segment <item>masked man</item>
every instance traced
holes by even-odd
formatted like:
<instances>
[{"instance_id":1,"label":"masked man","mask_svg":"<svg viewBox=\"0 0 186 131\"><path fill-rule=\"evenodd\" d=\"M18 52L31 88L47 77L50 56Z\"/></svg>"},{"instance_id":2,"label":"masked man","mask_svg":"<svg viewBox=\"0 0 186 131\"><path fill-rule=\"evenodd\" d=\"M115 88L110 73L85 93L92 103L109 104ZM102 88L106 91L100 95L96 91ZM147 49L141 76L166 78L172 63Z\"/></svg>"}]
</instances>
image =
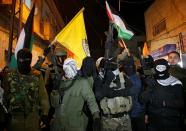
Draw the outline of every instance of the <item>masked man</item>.
<instances>
[{"instance_id":1,"label":"masked man","mask_svg":"<svg viewBox=\"0 0 186 131\"><path fill-rule=\"evenodd\" d=\"M50 100L53 105L51 105L51 109L50 112L49 117L52 117L52 119L50 127L50 131L57 131L61 129L61 127L60 123L56 120L56 116L58 116L58 113L55 113L54 115L55 109L58 110L59 106L55 106L54 102L55 103L59 104L59 94L57 90L59 89L60 80L61 80L64 75L63 66L64 61L67 57L67 52L65 51L61 48L55 48L55 49L52 54L51 59L52 63L46 71L45 76L46 86L50 95Z\"/></svg>"},{"instance_id":2,"label":"masked man","mask_svg":"<svg viewBox=\"0 0 186 131\"><path fill-rule=\"evenodd\" d=\"M136 67L134 63L134 57L132 56L127 56L123 61L121 66L121 70L128 76L132 83L132 87L131 87L129 92L132 97L133 105L131 110L130 113L132 127L132 131L145 131L145 109L144 105L140 103L138 98L141 93L143 89L142 84L142 82L139 76L136 72Z\"/></svg>"},{"instance_id":3,"label":"masked man","mask_svg":"<svg viewBox=\"0 0 186 131\"><path fill-rule=\"evenodd\" d=\"M101 111L102 131L131 131L131 123L129 115L129 111L131 110L132 104L132 99L130 95L129 94L129 89L132 85L131 81L130 81L124 73L119 71L119 68L117 67L117 63L114 63L106 61L102 57L98 59L97 63L99 71L99 74L96 79L94 85L94 89L96 98L101 108ZM106 66L108 67L106 71L105 69ZM105 65L106 64L111 64L109 65Z\"/></svg>"},{"instance_id":4,"label":"masked man","mask_svg":"<svg viewBox=\"0 0 186 131\"><path fill-rule=\"evenodd\" d=\"M149 119L149 131L181 131L180 120L181 118L180 113L180 109L182 109L184 105L183 94L183 87L181 81L174 77L170 75L168 71L170 67L169 68L168 62L164 59L159 59L154 62L155 64L155 73L154 78L146 79L147 87L145 91L142 94L141 98L144 103L148 103L148 110L147 108Z\"/></svg>"},{"instance_id":5,"label":"masked man","mask_svg":"<svg viewBox=\"0 0 186 131\"><path fill-rule=\"evenodd\" d=\"M47 94L44 83L41 73L31 68L32 55L30 51L29 50L24 48L19 51L17 55L17 64L18 66L16 70L9 70L5 76L4 81L3 79L4 97L4 104L8 110L11 116L10 129L7 130L14 131L39 131L41 127L42 128L46 126L49 107L48 95Z\"/></svg>"},{"instance_id":6,"label":"masked man","mask_svg":"<svg viewBox=\"0 0 186 131\"><path fill-rule=\"evenodd\" d=\"M72 58L68 58L64 61L63 68L64 72L64 76L62 80L60 80L60 84L58 92L60 97L57 98L59 98L58 103L54 102L54 104L52 101L52 105L54 105L55 109L55 121L59 122L60 128L61 129L57 129L54 131L85 131L87 126L88 121L87 117L83 111L83 105L84 105L86 101L93 117L94 122L93 126L95 131L99 131L99 109L95 99L95 97L91 87L88 79L82 77L78 77L77 72L77 68L75 60L71 59Z\"/></svg>"}]
</instances>

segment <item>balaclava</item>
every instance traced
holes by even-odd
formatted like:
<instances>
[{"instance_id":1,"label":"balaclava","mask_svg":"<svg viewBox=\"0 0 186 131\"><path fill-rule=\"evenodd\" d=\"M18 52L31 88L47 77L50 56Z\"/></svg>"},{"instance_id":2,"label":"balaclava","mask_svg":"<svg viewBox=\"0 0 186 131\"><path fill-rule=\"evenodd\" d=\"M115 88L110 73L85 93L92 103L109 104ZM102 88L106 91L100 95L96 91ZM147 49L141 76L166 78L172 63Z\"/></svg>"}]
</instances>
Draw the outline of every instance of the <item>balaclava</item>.
<instances>
[{"instance_id":1,"label":"balaclava","mask_svg":"<svg viewBox=\"0 0 186 131\"><path fill-rule=\"evenodd\" d=\"M89 76L93 76L94 79L96 76L96 66L93 58L88 56L84 58L82 63L81 70L80 68L82 76L89 77Z\"/></svg>"},{"instance_id":2,"label":"balaclava","mask_svg":"<svg viewBox=\"0 0 186 131\"><path fill-rule=\"evenodd\" d=\"M151 55L147 55L149 56L143 57L141 62L142 66L143 69L147 69L154 68L154 60L152 56Z\"/></svg>"},{"instance_id":3,"label":"balaclava","mask_svg":"<svg viewBox=\"0 0 186 131\"><path fill-rule=\"evenodd\" d=\"M123 66L122 64L124 72L128 75L129 75L129 76L134 74L135 72L136 74L136 70L133 57L131 56L129 56L123 60Z\"/></svg>"},{"instance_id":4,"label":"balaclava","mask_svg":"<svg viewBox=\"0 0 186 131\"><path fill-rule=\"evenodd\" d=\"M141 60L141 64L143 72L144 75L147 76L151 76L155 74L154 67L154 60L152 56L150 55L146 56L143 56Z\"/></svg>"},{"instance_id":5,"label":"balaclava","mask_svg":"<svg viewBox=\"0 0 186 131\"><path fill-rule=\"evenodd\" d=\"M168 72L169 68L168 61L167 61L164 59L159 59L154 62L155 66L155 78L159 80L164 79L166 79L170 76Z\"/></svg>"},{"instance_id":6,"label":"balaclava","mask_svg":"<svg viewBox=\"0 0 186 131\"><path fill-rule=\"evenodd\" d=\"M71 58L68 58L64 61L63 68L65 75L65 77L69 79L72 79L76 76L77 72L77 66L75 60Z\"/></svg>"},{"instance_id":7,"label":"balaclava","mask_svg":"<svg viewBox=\"0 0 186 131\"><path fill-rule=\"evenodd\" d=\"M31 67L32 55L30 51L28 49L24 48L20 50L19 50L17 54L17 59L18 71L22 74L27 74L31 71Z\"/></svg>"}]
</instances>

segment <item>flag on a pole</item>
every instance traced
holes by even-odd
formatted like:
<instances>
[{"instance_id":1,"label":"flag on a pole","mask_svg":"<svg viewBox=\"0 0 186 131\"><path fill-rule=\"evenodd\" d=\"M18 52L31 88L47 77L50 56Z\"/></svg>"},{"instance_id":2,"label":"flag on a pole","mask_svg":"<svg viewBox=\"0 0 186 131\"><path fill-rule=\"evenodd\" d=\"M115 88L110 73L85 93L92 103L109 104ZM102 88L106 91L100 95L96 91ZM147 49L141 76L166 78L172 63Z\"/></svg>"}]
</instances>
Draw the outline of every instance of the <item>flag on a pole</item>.
<instances>
[{"instance_id":1,"label":"flag on a pole","mask_svg":"<svg viewBox=\"0 0 186 131\"><path fill-rule=\"evenodd\" d=\"M123 21L118 15L114 14L109 5L107 1L105 1L107 14L110 22L114 24L112 25L117 29L118 33L118 37L126 40L130 40L134 34L133 32L127 29Z\"/></svg>"},{"instance_id":2,"label":"flag on a pole","mask_svg":"<svg viewBox=\"0 0 186 131\"><path fill-rule=\"evenodd\" d=\"M84 20L83 13L84 8L82 8L74 17L62 30L55 38L55 41L59 42L59 43L72 53L73 53L73 57L76 61L78 66L78 68L80 68L82 64L82 61L86 56L90 56L90 53L87 41L87 37L86 32Z\"/></svg>"},{"instance_id":3,"label":"flag on a pole","mask_svg":"<svg viewBox=\"0 0 186 131\"><path fill-rule=\"evenodd\" d=\"M27 19L25 24L23 28L20 33L16 46L14 54L14 56L12 56L10 64L10 68L15 68L17 65L16 61L17 57L17 54L20 49L27 48L28 48L30 51L32 47L31 36L32 38L33 27L33 23L35 8L35 4L34 4Z\"/></svg>"},{"instance_id":4,"label":"flag on a pole","mask_svg":"<svg viewBox=\"0 0 186 131\"><path fill-rule=\"evenodd\" d=\"M145 41L142 52L143 54L143 56L148 56L149 54L149 50L147 46L147 43Z\"/></svg>"}]
</instances>

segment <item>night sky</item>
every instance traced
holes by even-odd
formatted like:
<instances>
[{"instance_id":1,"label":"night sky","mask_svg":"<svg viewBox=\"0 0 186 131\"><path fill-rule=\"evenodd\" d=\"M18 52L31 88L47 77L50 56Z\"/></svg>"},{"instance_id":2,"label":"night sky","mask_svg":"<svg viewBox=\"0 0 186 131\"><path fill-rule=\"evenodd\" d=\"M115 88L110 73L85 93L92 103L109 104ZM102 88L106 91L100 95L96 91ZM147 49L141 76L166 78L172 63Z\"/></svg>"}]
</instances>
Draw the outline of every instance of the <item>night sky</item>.
<instances>
[{"instance_id":1,"label":"night sky","mask_svg":"<svg viewBox=\"0 0 186 131\"><path fill-rule=\"evenodd\" d=\"M55 0L63 18L66 23L68 23L72 18L81 8L83 5L85 8L85 14L87 18L87 21L93 25L98 22L103 25L103 24L107 24L99 21L107 21L105 20L109 18L105 18L105 0ZM115 9L120 16L125 20L127 26L129 26L137 35L140 34L145 34L145 30L144 15L145 10L155 1L153 0L120 0L120 12L119 9L119 0L107 0L110 5L111 6Z\"/></svg>"},{"instance_id":2,"label":"night sky","mask_svg":"<svg viewBox=\"0 0 186 131\"><path fill-rule=\"evenodd\" d=\"M98 56L103 55L103 54L104 45L106 37L104 32L108 30L108 25L109 23L105 8L105 0L54 0L56 3L58 9L66 25L73 17L74 17L79 10L83 7L85 8L84 13L84 17L86 29L88 40L90 51L93 55L97 57ZM120 5L120 12L119 9L119 0L107 0L111 7L115 9L115 10L125 22L126 26L130 28L134 33L136 35L145 35L145 31L144 14L145 10L155 1L153 0L120 0L123 1Z\"/></svg>"},{"instance_id":3,"label":"night sky","mask_svg":"<svg viewBox=\"0 0 186 131\"><path fill-rule=\"evenodd\" d=\"M144 17L144 13L148 8L154 1L155 0L120 0L120 12L119 9L119 0L107 0L118 12L122 17L125 21L127 26L128 26L138 35L145 34L145 26Z\"/></svg>"}]
</instances>

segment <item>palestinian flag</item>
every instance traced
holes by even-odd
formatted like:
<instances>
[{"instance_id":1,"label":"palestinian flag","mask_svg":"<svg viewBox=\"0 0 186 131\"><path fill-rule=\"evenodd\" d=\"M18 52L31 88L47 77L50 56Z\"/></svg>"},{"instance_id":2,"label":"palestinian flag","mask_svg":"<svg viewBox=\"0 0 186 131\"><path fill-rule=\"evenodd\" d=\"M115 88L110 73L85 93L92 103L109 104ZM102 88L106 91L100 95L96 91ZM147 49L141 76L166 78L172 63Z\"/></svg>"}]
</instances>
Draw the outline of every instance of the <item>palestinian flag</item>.
<instances>
[{"instance_id":1,"label":"palestinian flag","mask_svg":"<svg viewBox=\"0 0 186 131\"><path fill-rule=\"evenodd\" d=\"M107 2L108 1L105 1L107 14L110 22L114 24L112 25L117 29L118 33L118 37L122 39L129 40L131 39L134 34L133 32L127 29L123 21L118 15L114 14L109 5Z\"/></svg>"},{"instance_id":2,"label":"palestinian flag","mask_svg":"<svg viewBox=\"0 0 186 131\"><path fill-rule=\"evenodd\" d=\"M10 68L15 68L17 65L16 61L17 57L17 54L20 49L27 48L30 50L31 50L32 46L31 38L32 38L33 27L33 23L35 8L35 4L34 4L27 19L25 24L23 28L24 29L22 29L17 42L14 54L14 56L12 56L10 64Z\"/></svg>"}]
</instances>

